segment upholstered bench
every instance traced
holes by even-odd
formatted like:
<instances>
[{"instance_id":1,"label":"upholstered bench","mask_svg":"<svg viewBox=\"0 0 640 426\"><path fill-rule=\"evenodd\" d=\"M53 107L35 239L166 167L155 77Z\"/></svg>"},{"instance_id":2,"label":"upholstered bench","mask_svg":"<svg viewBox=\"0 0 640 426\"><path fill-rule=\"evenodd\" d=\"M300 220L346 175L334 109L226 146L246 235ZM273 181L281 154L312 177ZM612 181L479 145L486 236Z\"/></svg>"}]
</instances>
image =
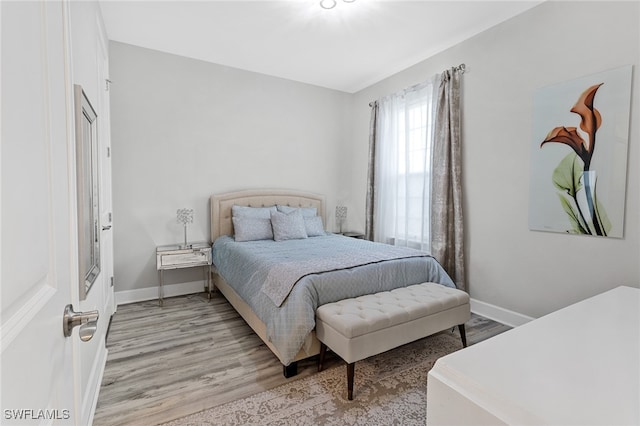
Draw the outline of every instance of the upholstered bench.
<instances>
[{"instance_id":1,"label":"upholstered bench","mask_svg":"<svg viewBox=\"0 0 640 426\"><path fill-rule=\"evenodd\" d=\"M459 327L463 346L466 347L466 338L464 324L470 317L469 295L465 292L434 283L423 283L410 286L322 305L316 311L316 334L321 343L320 356L318 368L321 372L327 347L331 349L347 363L347 379L348 399L352 401L355 362L425 337L455 326Z\"/></svg>"}]
</instances>

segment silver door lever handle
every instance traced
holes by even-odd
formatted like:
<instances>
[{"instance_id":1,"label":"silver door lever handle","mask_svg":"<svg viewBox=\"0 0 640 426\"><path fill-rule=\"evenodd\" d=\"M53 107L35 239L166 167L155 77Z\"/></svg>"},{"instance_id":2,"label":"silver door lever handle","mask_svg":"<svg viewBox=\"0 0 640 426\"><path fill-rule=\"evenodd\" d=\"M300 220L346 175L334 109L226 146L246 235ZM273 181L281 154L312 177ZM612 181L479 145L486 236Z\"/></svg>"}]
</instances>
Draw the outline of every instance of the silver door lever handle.
<instances>
[{"instance_id":1,"label":"silver door lever handle","mask_svg":"<svg viewBox=\"0 0 640 426\"><path fill-rule=\"evenodd\" d=\"M105 225L107 226L102 226L102 230L104 231L109 230L111 229L112 225Z\"/></svg>"},{"instance_id":2,"label":"silver door lever handle","mask_svg":"<svg viewBox=\"0 0 640 426\"><path fill-rule=\"evenodd\" d=\"M63 318L63 328L64 336L67 337L71 336L73 328L79 325L81 326L79 332L81 340L85 342L91 339L97 329L97 323L99 316L99 311L75 312L71 304L68 304L65 308Z\"/></svg>"}]
</instances>

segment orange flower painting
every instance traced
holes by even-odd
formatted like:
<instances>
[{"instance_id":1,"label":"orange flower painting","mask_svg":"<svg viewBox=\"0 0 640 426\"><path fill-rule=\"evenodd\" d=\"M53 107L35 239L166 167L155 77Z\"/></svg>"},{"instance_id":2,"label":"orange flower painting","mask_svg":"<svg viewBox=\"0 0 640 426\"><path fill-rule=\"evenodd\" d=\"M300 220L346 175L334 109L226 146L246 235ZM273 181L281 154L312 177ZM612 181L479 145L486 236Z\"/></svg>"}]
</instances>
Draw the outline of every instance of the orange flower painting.
<instances>
[{"instance_id":1,"label":"orange flower painting","mask_svg":"<svg viewBox=\"0 0 640 426\"><path fill-rule=\"evenodd\" d=\"M598 89L603 83L599 83L588 88L581 96L571 111L580 115L581 119L580 128L589 135L586 142L577 132L577 128L573 127L556 127L549 133L541 145L550 142L564 143L570 146L582 160L584 164L584 171L589 170L589 167L595 146L596 138L596 133L601 124L602 120L601 116L598 110L594 108L594 101L595 95Z\"/></svg>"},{"instance_id":2,"label":"orange flower painting","mask_svg":"<svg viewBox=\"0 0 640 426\"><path fill-rule=\"evenodd\" d=\"M631 70L631 66L543 90L534 102L534 131L538 133L548 126L544 136L539 137L532 153L532 174L530 216L530 229L543 230L607 237L611 236L622 237L624 202L624 189L626 182L626 156L630 101ZM627 131L621 138L619 129L622 122ZM550 192L556 195L555 208L551 203ZM575 93L573 107L569 99L570 93ZM625 168L625 174L620 173L621 168Z\"/></svg>"},{"instance_id":3,"label":"orange flower painting","mask_svg":"<svg viewBox=\"0 0 640 426\"><path fill-rule=\"evenodd\" d=\"M603 82L590 87L584 91L574 106L570 111L578 114L581 118L580 129L588 135L586 140L578 133L576 127L557 127L550 131L540 147L552 142L565 144L571 147L575 153L570 153L565 159L561 161L553 176L554 184L562 191L561 204L569 216L574 231L583 234L606 236L611 227L603 207L597 204L595 185L595 173L589 173L590 166L596 143L596 133L601 124L602 120L600 113L594 106L594 99L597 91ZM581 203L579 195L583 192L586 203ZM582 165L576 163L576 155L582 161Z\"/></svg>"}]
</instances>

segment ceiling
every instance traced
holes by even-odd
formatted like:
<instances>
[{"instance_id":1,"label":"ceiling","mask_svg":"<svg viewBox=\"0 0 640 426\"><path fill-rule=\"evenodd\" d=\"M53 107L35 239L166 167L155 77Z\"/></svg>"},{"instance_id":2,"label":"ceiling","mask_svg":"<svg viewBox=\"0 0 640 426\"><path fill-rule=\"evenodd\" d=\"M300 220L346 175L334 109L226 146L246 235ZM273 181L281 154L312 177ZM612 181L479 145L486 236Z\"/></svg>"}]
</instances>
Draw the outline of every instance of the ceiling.
<instances>
[{"instance_id":1,"label":"ceiling","mask_svg":"<svg viewBox=\"0 0 640 426\"><path fill-rule=\"evenodd\" d=\"M258 1L127 1L101 0L100 4L109 39L120 42L351 93L356 92L535 6L542 1L432 1L358 0L349 3L339 0L332 10L321 9L318 0Z\"/></svg>"}]
</instances>

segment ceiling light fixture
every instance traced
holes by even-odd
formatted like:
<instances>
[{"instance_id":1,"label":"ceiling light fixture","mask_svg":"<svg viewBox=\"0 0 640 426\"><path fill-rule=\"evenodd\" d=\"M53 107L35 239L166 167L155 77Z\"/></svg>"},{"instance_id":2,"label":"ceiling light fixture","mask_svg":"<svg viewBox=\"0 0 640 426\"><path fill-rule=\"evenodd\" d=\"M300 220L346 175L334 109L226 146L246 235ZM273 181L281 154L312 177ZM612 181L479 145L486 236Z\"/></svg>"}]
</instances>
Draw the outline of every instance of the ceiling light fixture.
<instances>
[{"instance_id":1,"label":"ceiling light fixture","mask_svg":"<svg viewBox=\"0 0 640 426\"><path fill-rule=\"evenodd\" d=\"M320 2L320 6L325 9L331 9L335 7L337 3L336 0L321 0Z\"/></svg>"},{"instance_id":2,"label":"ceiling light fixture","mask_svg":"<svg viewBox=\"0 0 640 426\"><path fill-rule=\"evenodd\" d=\"M337 0L320 0L319 4L322 8L327 10L332 9L337 6ZM343 0L343 2L348 3L352 3L356 0Z\"/></svg>"}]
</instances>

